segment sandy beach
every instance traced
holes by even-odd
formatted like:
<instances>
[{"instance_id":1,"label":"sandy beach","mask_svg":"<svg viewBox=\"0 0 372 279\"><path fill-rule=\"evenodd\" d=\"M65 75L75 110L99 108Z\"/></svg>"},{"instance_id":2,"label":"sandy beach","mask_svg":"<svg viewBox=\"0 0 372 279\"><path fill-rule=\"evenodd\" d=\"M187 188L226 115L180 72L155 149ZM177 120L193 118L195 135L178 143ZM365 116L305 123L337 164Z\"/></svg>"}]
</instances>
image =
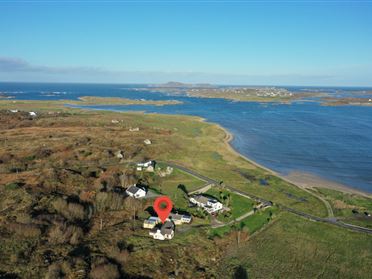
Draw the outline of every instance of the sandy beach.
<instances>
[{"instance_id":1,"label":"sandy beach","mask_svg":"<svg viewBox=\"0 0 372 279\"><path fill-rule=\"evenodd\" d=\"M284 180L300 188L305 189L309 189L317 187L322 188L326 188L346 193L356 194L364 196L371 198L372 194L358 190L336 182L331 181L309 173L298 171L294 171L285 176L278 173L254 161L235 150L231 143L234 137L230 132L221 126L217 124L225 133L224 141L226 145L226 147L238 156L239 156L246 160L255 166L265 170L274 175L279 177Z\"/></svg>"}]
</instances>

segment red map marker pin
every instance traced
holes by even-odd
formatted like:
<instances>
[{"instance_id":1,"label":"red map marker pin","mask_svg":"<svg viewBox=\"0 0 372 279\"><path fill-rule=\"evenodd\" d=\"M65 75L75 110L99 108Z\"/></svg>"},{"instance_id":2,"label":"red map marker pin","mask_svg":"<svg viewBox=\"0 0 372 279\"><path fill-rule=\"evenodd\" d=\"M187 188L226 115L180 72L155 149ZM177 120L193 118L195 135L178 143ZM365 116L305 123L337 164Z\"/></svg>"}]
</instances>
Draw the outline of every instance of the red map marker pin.
<instances>
[{"instance_id":1,"label":"red map marker pin","mask_svg":"<svg viewBox=\"0 0 372 279\"><path fill-rule=\"evenodd\" d=\"M162 197L158 197L154 202L153 207L156 212L162 223L166 222L165 221L168 217L172 209L173 205L171 200L166 196L160 196Z\"/></svg>"}]
</instances>

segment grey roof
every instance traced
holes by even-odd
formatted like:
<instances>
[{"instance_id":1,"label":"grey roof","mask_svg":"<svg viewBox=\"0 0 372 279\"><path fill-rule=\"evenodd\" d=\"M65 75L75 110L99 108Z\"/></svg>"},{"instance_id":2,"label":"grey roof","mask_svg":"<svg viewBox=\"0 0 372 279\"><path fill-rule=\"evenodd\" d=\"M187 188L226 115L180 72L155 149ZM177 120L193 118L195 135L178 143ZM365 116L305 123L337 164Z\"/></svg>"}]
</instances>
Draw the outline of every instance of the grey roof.
<instances>
[{"instance_id":1,"label":"grey roof","mask_svg":"<svg viewBox=\"0 0 372 279\"><path fill-rule=\"evenodd\" d=\"M172 220L181 220L183 216L183 215L176 213L170 213L169 216Z\"/></svg>"},{"instance_id":2,"label":"grey roof","mask_svg":"<svg viewBox=\"0 0 372 279\"><path fill-rule=\"evenodd\" d=\"M193 197L196 201L200 203L207 204L208 201L214 203L218 202L218 200L216 199L201 195L197 195L193 196Z\"/></svg>"},{"instance_id":3,"label":"grey roof","mask_svg":"<svg viewBox=\"0 0 372 279\"><path fill-rule=\"evenodd\" d=\"M167 234L171 234L174 230L174 223L170 221L166 221L162 226L161 228L161 232L163 235Z\"/></svg>"},{"instance_id":4,"label":"grey roof","mask_svg":"<svg viewBox=\"0 0 372 279\"><path fill-rule=\"evenodd\" d=\"M181 220L183 218L191 218L191 216L187 214L171 213L170 213L169 217L173 220Z\"/></svg>"},{"instance_id":5,"label":"grey roof","mask_svg":"<svg viewBox=\"0 0 372 279\"><path fill-rule=\"evenodd\" d=\"M134 185L132 186L131 186L125 190L133 194L137 193L140 189L140 188Z\"/></svg>"},{"instance_id":6,"label":"grey roof","mask_svg":"<svg viewBox=\"0 0 372 279\"><path fill-rule=\"evenodd\" d=\"M207 197L200 195L195 195L197 196L193 196L193 197L197 202L205 204L207 203L209 199Z\"/></svg>"}]
</instances>

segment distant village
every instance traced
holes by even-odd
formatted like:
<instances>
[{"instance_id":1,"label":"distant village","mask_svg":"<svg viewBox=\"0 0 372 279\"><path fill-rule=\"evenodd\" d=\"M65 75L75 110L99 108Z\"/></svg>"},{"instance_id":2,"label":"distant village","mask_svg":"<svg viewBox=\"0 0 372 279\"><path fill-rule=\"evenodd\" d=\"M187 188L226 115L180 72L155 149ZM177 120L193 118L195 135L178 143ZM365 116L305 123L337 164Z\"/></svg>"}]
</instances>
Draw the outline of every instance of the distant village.
<instances>
[{"instance_id":1,"label":"distant village","mask_svg":"<svg viewBox=\"0 0 372 279\"><path fill-rule=\"evenodd\" d=\"M249 87L229 87L227 88L194 88L189 90L189 94L199 94L197 93L204 94L212 93L221 94L232 94L248 96L253 97L292 97L293 93L289 92L288 90L283 88L269 87L259 87L255 88Z\"/></svg>"}]
</instances>

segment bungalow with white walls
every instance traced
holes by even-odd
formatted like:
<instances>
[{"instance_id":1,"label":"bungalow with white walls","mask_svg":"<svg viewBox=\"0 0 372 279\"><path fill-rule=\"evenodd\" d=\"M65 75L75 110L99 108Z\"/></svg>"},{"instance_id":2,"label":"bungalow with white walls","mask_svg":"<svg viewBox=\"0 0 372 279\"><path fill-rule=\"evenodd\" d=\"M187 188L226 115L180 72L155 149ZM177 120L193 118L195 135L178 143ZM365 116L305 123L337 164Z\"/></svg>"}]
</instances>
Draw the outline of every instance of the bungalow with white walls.
<instances>
[{"instance_id":1,"label":"bungalow with white walls","mask_svg":"<svg viewBox=\"0 0 372 279\"><path fill-rule=\"evenodd\" d=\"M190 223L192 219L191 215L175 213L170 213L168 218L173 221L175 225L179 225L187 223Z\"/></svg>"},{"instance_id":2,"label":"bungalow with white walls","mask_svg":"<svg viewBox=\"0 0 372 279\"><path fill-rule=\"evenodd\" d=\"M145 197L147 192L145 188L139 187L135 185L132 185L126 189L126 194L127 192L128 196L136 198L141 198Z\"/></svg>"},{"instance_id":3,"label":"bungalow with white walls","mask_svg":"<svg viewBox=\"0 0 372 279\"><path fill-rule=\"evenodd\" d=\"M156 225L160 223L160 219L158 217L152 216L150 217L144 221L143 226L143 228L149 229L153 229Z\"/></svg>"},{"instance_id":4,"label":"bungalow with white walls","mask_svg":"<svg viewBox=\"0 0 372 279\"><path fill-rule=\"evenodd\" d=\"M190 202L202 208L209 213L214 213L219 211L223 209L223 204L221 203L216 199L202 195L194 195L189 198Z\"/></svg>"},{"instance_id":5,"label":"bungalow with white walls","mask_svg":"<svg viewBox=\"0 0 372 279\"><path fill-rule=\"evenodd\" d=\"M154 239L163 240L167 239L169 240L173 238L174 236L175 227L174 223L170 221L166 221L160 228L157 226L150 230L149 235L153 237Z\"/></svg>"}]
</instances>

